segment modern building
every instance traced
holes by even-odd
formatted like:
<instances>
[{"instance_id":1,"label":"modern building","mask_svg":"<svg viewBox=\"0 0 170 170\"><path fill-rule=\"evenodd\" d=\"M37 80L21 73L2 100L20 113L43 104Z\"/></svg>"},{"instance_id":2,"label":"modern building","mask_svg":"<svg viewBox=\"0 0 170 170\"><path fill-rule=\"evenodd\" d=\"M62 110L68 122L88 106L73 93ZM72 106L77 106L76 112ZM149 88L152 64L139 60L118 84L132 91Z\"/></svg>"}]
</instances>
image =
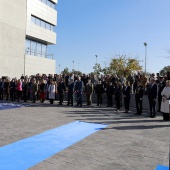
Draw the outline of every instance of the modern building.
<instances>
[{"instance_id":1,"label":"modern building","mask_svg":"<svg viewBox=\"0 0 170 170\"><path fill-rule=\"evenodd\" d=\"M55 10L55 6L58 0L18 0L12 1L0 0L0 62L0 76L19 77L23 74L28 75L34 75L38 73L51 74L55 74L55 61L52 54L48 54L48 46L51 45L56 44L56 33L54 32L54 28L57 24L57 11Z\"/></svg>"}]
</instances>

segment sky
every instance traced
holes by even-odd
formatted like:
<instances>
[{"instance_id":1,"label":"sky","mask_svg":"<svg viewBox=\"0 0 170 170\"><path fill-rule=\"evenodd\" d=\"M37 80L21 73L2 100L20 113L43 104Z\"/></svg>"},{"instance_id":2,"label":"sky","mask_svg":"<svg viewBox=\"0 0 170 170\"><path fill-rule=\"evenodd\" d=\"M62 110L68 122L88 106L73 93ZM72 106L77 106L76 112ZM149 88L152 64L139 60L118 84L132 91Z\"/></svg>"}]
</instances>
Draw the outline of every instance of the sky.
<instances>
[{"instance_id":1,"label":"sky","mask_svg":"<svg viewBox=\"0 0 170 170\"><path fill-rule=\"evenodd\" d=\"M146 67L146 71L153 73L159 72L164 66L170 65L170 53L166 52L170 49L170 0L59 0L56 9L58 14L57 18L57 26L55 30L57 34L57 44L49 47L49 53L53 54L56 61L56 74L62 71L66 66L69 70L73 70L73 60L74 62L74 69L79 70L84 73L89 73L93 71L93 67L96 62L96 54L97 56L97 62L103 67L108 66L111 59L119 56L120 55L126 55L127 57L138 58L140 61L140 65L143 66L143 70L145 70L145 47L143 43L147 42Z\"/></svg>"}]
</instances>

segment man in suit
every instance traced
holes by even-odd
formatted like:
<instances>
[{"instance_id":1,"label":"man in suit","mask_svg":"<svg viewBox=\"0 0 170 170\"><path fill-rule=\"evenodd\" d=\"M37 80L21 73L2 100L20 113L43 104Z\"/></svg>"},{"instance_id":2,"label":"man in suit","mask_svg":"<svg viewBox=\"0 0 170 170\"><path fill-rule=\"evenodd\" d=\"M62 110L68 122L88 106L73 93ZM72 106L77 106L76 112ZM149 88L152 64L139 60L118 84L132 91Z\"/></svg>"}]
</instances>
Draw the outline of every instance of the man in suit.
<instances>
[{"instance_id":1,"label":"man in suit","mask_svg":"<svg viewBox=\"0 0 170 170\"><path fill-rule=\"evenodd\" d=\"M150 117L153 118L155 117L156 113L155 108L156 110L156 105L157 91L157 86L155 82L155 79L153 78L150 79L150 84L148 88L148 97L150 108Z\"/></svg>"},{"instance_id":2,"label":"man in suit","mask_svg":"<svg viewBox=\"0 0 170 170\"><path fill-rule=\"evenodd\" d=\"M79 75L75 84L75 89L74 90L77 95L77 105L75 106L79 106L82 107L82 94L84 90L84 85L82 80L81 82L81 78Z\"/></svg>"},{"instance_id":3,"label":"man in suit","mask_svg":"<svg viewBox=\"0 0 170 170\"><path fill-rule=\"evenodd\" d=\"M113 97L115 90L113 84L112 86L112 81L109 81L109 84L107 84L106 89L107 99L108 107L113 107Z\"/></svg>"},{"instance_id":4,"label":"man in suit","mask_svg":"<svg viewBox=\"0 0 170 170\"><path fill-rule=\"evenodd\" d=\"M141 115L142 113L142 103L143 93L144 89L143 91L143 85L142 87L141 82L139 79L137 82L137 86L135 90L135 94L136 108L137 112L136 115Z\"/></svg>"},{"instance_id":5,"label":"man in suit","mask_svg":"<svg viewBox=\"0 0 170 170\"><path fill-rule=\"evenodd\" d=\"M63 78L61 78L57 88L59 96L59 105L63 105L64 98L64 94L66 90L66 87L64 81L63 83Z\"/></svg>"},{"instance_id":6,"label":"man in suit","mask_svg":"<svg viewBox=\"0 0 170 170\"><path fill-rule=\"evenodd\" d=\"M165 82L163 77L161 75L159 78L160 83L159 81L158 88L158 111L156 112L160 112L161 103L162 101L162 97L161 93L163 90L165 86Z\"/></svg>"},{"instance_id":7,"label":"man in suit","mask_svg":"<svg viewBox=\"0 0 170 170\"><path fill-rule=\"evenodd\" d=\"M70 79L70 83L68 85L68 101L67 105L70 105L70 101L71 99L71 104L73 107L73 98L74 88L75 84L73 79Z\"/></svg>"}]
</instances>

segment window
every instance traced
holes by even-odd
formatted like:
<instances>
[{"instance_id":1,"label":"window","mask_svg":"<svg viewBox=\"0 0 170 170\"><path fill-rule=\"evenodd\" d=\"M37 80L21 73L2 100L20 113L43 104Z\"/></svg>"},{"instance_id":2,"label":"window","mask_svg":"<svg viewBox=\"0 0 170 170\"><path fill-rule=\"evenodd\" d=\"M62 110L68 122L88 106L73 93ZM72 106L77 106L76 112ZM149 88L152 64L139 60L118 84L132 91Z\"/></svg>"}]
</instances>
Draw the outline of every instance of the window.
<instances>
[{"instance_id":1,"label":"window","mask_svg":"<svg viewBox=\"0 0 170 170\"><path fill-rule=\"evenodd\" d=\"M42 57L46 57L47 53L46 55L47 51L47 45L42 43L27 39L26 38L25 46L25 50L26 54L36 56Z\"/></svg>"},{"instance_id":2,"label":"window","mask_svg":"<svg viewBox=\"0 0 170 170\"><path fill-rule=\"evenodd\" d=\"M36 18L33 16L31 16L31 20L35 25L36 22Z\"/></svg>"},{"instance_id":3,"label":"window","mask_svg":"<svg viewBox=\"0 0 170 170\"><path fill-rule=\"evenodd\" d=\"M36 18L36 25L41 26L41 22L40 19Z\"/></svg>"},{"instance_id":4,"label":"window","mask_svg":"<svg viewBox=\"0 0 170 170\"><path fill-rule=\"evenodd\" d=\"M46 23L46 29L50 30L50 24Z\"/></svg>"},{"instance_id":5,"label":"window","mask_svg":"<svg viewBox=\"0 0 170 170\"><path fill-rule=\"evenodd\" d=\"M31 22L32 22L37 25L43 28L47 29L51 31L54 31L54 26L53 25L46 22L34 16L31 16Z\"/></svg>"}]
</instances>

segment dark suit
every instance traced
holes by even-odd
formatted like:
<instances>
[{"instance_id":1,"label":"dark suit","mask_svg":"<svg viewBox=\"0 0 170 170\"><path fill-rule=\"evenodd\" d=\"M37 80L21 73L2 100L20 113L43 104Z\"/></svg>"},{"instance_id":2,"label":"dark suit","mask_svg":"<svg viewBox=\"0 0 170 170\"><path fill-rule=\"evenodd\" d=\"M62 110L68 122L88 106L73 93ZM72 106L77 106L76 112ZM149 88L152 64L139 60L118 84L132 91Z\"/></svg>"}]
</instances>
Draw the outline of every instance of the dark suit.
<instances>
[{"instance_id":1,"label":"dark suit","mask_svg":"<svg viewBox=\"0 0 170 170\"><path fill-rule=\"evenodd\" d=\"M98 107L100 103L100 107L102 104L102 94L104 93L104 89L103 84L97 84L96 87L95 91L97 95L97 105Z\"/></svg>"},{"instance_id":2,"label":"dark suit","mask_svg":"<svg viewBox=\"0 0 170 170\"><path fill-rule=\"evenodd\" d=\"M118 111L122 106L122 88L117 86L115 88L115 93L116 107Z\"/></svg>"},{"instance_id":3,"label":"dark suit","mask_svg":"<svg viewBox=\"0 0 170 170\"><path fill-rule=\"evenodd\" d=\"M140 115L142 114L142 105L143 91L143 86L139 85L138 85L135 90L136 91L135 94L135 98L136 104L137 114Z\"/></svg>"},{"instance_id":4,"label":"dark suit","mask_svg":"<svg viewBox=\"0 0 170 170\"><path fill-rule=\"evenodd\" d=\"M59 104L62 105L64 100L64 92L66 91L66 87L64 82L59 82L57 89L58 90L59 98Z\"/></svg>"},{"instance_id":5,"label":"dark suit","mask_svg":"<svg viewBox=\"0 0 170 170\"><path fill-rule=\"evenodd\" d=\"M67 105L69 105L70 103L70 99L71 101L71 105L73 106L73 96L75 83L73 82L69 84L68 87L68 101Z\"/></svg>"},{"instance_id":6,"label":"dark suit","mask_svg":"<svg viewBox=\"0 0 170 170\"><path fill-rule=\"evenodd\" d=\"M158 111L160 111L161 104L162 100L162 97L161 93L163 90L165 86L165 82L163 81L164 82L160 82L158 85Z\"/></svg>"},{"instance_id":7,"label":"dark suit","mask_svg":"<svg viewBox=\"0 0 170 170\"><path fill-rule=\"evenodd\" d=\"M131 87L129 86L124 86L123 89L124 100L125 110L129 110L129 106L131 95L130 96Z\"/></svg>"},{"instance_id":8,"label":"dark suit","mask_svg":"<svg viewBox=\"0 0 170 170\"><path fill-rule=\"evenodd\" d=\"M109 106L112 107L113 105L113 100L112 100L115 89L114 89L113 85L107 85L106 92L107 96L108 108Z\"/></svg>"},{"instance_id":9,"label":"dark suit","mask_svg":"<svg viewBox=\"0 0 170 170\"><path fill-rule=\"evenodd\" d=\"M156 105L157 91L157 85L155 84L150 84L148 88L148 97L150 108L150 115L151 117L155 116L156 112L155 109Z\"/></svg>"}]
</instances>

